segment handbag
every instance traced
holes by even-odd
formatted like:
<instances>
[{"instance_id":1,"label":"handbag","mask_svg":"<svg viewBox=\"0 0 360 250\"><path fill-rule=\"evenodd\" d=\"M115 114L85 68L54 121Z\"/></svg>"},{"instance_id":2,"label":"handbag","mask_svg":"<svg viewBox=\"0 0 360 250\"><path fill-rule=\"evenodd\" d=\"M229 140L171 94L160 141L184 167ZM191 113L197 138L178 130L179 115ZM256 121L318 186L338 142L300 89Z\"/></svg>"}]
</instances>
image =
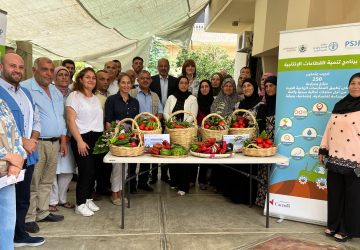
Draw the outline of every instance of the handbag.
<instances>
[{"instance_id":1,"label":"handbag","mask_svg":"<svg viewBox=\"0 0 360 250\"><path fill-rule=\"evenodd\" d=\"M6 127L4 121L0 119L0 147L5 147L7 151L12 153L14 152L15 144L15 130L14 125L12 125L11 130L11 140L12 148L11 152L10 149L8 141ZM0 160L0 176L4 176L7 175L8 169L10 165L10 162L4 160Z\"/></svg>"}]
</instances>

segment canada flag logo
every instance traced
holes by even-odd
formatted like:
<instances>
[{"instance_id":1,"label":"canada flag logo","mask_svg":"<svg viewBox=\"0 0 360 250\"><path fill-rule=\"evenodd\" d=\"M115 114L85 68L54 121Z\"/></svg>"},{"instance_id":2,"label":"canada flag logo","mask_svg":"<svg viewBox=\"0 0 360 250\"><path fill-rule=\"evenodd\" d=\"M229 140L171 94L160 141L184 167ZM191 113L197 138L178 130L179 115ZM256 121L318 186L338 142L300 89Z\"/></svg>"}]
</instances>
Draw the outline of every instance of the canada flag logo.
<instances>
[{"instance_id":1,"label":"canada flag logo","mask_svg":"<svg viewBox=\"0 0 360 250\"><path fill-rule=\"evenodd\" d=\"M272 205L274 205L274 199L273 199L268 202Z\"/></svg>"}]
</instances>

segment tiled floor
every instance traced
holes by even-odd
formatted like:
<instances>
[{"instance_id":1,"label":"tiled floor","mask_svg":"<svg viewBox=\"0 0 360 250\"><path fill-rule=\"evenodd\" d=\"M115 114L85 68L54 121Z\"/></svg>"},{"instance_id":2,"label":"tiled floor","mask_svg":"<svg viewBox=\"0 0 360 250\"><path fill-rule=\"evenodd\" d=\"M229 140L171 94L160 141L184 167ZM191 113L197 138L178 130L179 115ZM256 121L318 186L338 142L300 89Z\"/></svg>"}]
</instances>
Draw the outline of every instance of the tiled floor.
<instances>
[{"instance_id":1,"label":"tiled floor","mask_svg":"<svg viewBox=\"0 0 360 250\"><path fill-rule=\"evenodd\" d=\"M262 214L263 209L254 205L252 209L247 206L234 204L220 195L212 193L211 188L205 192L196 187L191 189L189 194L181 197L176 196L174 191L169 191L167 183L159 182L154 186L154 192L149 193L141 190L135 195L131 195L131 208L125 210L125 229L121 230L121 207L113 205L107 196L101 201L95 203L101 208L94 216L85 218L75 214L73 210L66 209L61 207L58 213L65 216L65 220L58 223L39 223L40 231L37 235L47 238L45 244L35 249L65 249L69 250L74 249L167 249L171 250L177 249L273 249L360 249L360 239L354 239L344 244L340 244L323 234L325 227L286 220L279 224L276 218L270 218L270 229L265 229L265 218ZM306 247L300 248L299 242L295 243L298 248L294 248L289 239L295 239L323 244L321 247L305 243ZM70 202L75 202L75 183L72 183L68 198ZM284 236L283 241L270 245L278 236ZM270 240L267 245L261 245L265 240ZM288 246L284 248L283 242L288 242ZM21 248L25 250L33 248Z\"/></svg>"}]
</instances>

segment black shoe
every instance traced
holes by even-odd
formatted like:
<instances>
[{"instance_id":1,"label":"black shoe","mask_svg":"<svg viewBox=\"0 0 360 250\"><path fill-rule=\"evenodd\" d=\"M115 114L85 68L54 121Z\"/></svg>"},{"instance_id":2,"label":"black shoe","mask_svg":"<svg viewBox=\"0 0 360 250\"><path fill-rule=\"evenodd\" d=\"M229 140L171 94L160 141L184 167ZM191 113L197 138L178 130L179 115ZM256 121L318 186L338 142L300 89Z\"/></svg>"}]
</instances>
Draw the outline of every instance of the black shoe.
<instances>
[{"instance_id":1,"label":"black shoe","mask_svg":"<svg viewBox=\"0 0 360 250\"><path fill-rule=\"evenodd\" d=\"M14 247L22 247L27 246L32 247L39 246L45 243L45 239L41 237L31 237L29 236L28 238L20 240L14 240Z\"/></svg>"},{"instance_id":2,"label":"black shoe","mask_svg":"<svg viewBox=\"0 0 360 250\"><path fill-rule=\"evenodd\" d=\"M137 190L134 186L134 188L130 188L130 194L137 194Z\"/></svg>"},{"instance_id":3,"label":"black shoe","mask_svg":"<svg viewBox=\"0 0 360 250\"><path fill-rule=\"evenodd\" d=\"M166 177L164 178L162 178L160 179L166 183L170 183L170 178Z\"/></svg>"},{"instance_id":4,"label":"black shoe","mask_svg":"<svg viewBox=\"0 0 360 250\"><path fill-rule=\"evenodd\" d=\"M58 222L64 220L64 216L60 215L54 215L50 213L48 216L43 219L37 222Z\"/></svg>"},{"instance_id":5,"label":"black shoe","mask_svg":"<svg viewBox=\"0 0 360 250\"><path fill-rule=\"evenodd\" d=\"M40 230L36 222L27 222L29 223L25 223L25 231L29 233L38 233Z\"/></svg>"},{"instance_id":6,"label":"black shoe","mask_svg":"<svg viewBox=\"0 0 360 250\"><path fill-rule=\"evenodd\" d=\"M154 189L147 184L145 185L138 186L139 189L142 189L146 191L150 192L154 191L152 190Z\"/></svg>"},{"instance_id":7,"label":"black shoe","mask_svg":"<svg viewBox=\"0 0 360 250\"><path fill-rule=\"evenodd\" d=\"M73 174L73 176L72 181L77 182L78 182L79 177L78 176L77 174Z\"/></svg>"}]
</instances>

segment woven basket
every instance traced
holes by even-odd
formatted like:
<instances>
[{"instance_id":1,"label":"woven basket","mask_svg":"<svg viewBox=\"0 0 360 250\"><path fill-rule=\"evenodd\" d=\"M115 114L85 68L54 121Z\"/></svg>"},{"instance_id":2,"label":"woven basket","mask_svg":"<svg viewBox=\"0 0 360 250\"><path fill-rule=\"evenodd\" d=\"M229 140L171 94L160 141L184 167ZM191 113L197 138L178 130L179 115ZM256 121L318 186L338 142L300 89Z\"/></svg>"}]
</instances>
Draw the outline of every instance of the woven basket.
<instances>
[{"instance_id":1,"label":"woven basket","mask_svg":"<svg viewBox=\"0 0 360 250\"><path fill-rule=\"evenodd\" d=\"M180 156L173 156L175 155L168 156L162 155L152 154L150 155L154 157L165 158L183 158L188 157L188 154Z\"/></svg>"},{"instance_id":2,"label":"woven basket","mask_svg":"<svg viewBox=\"0 0 360 250\"><path fill-rule=\"evenodd\" d=\"M206 120L210 117L215 116L219 118L226 123L225 119L221 116L215 113L207 115L204 119L203 119L201 124L200 131L202 138L203 141L210 138L216 138L216 140L223 140L223 135L227 135L228 133L228 129L222 130L215 130L205 129L204 124Z\"/></svg>"},{"instance_id":3,"label":"woven basket","mask_svg":"<svg viewBox=\"0 0 360 250\"><path fill-rule=\"evenodd\" d=\"M256 136L256 127L246 128L233 128L229 127L229 131L229 135L246 134L248 134L250 138ZM235 110L230 116L228 122L229 126L232 118L235 114L239 112L243 112L248 113L253 120L255 125L256 124L257 124L256 118L254 117L252 113L247 110L241 109L237 109L239 110Z\"/></svg>"},{"instance_id":4,"label":"woven basket","mask_svg":"<svg viewBox=\"0 0 360 250\"><path fill-rule=\"evenodd\" d=\"M242 153L247 156L261 157L265 157L275 155L277 151L278 147L277 146L269 148L262 148L256 145L252 144L251 144L246 147L243 147L242 149ZM249 148L250 145L254 147L256 148Z\"/></svg>"},{"instance_id":5,"label":"woven basket","mask_svg":"<svg viewBox=\"0 0 360 250\"><path fill-rule=\"evenodd\" d=\"M155 118L156 121L158 125L158 128L154 130L150 130L146 131L147 130L141 130L133 127L136 122L132 124L132 128L135 134L135 132L138 132L142 134L142 135L147 134L161 134L162 132L162 128L160 120L154 115L148 112L144 112L142 113L141 113L136 116L135 116L134 120L137 121L137 119L143 115L147 115L152 117Z\"/></svg>"},{"instance_id":6,"label":"woven basket","mask_svg":"<svg viewBox=\"0 0 360 250\"><path fill-rule=\"evenodd\" d=\"M115 146L111 144L109 146L110 152L115 156L121 156L125 157L130 156L138 156L143 154L145 149L145 148L144 144L142 140L142 136L139 136L140 141L137 147L127 147ZM116 138L114 137L118 136L119 128L121 124L127 121L131 121L134 125L135 124L136 129L139 130L139 128L135 120L134 120L130 118L126 118L126 119L121 120L117 125L115 129L115 134L113 138Z\"/></svg>"},{"instance_id":7,"label":"woven basket","mask_svg":"<svg viewBox=\"0 0 360 250\"><path fill-rule=\"evenodd\" d=\"M194 156L204 158L228 158L234 155L235 155L235 153L227 154L207 154L194 152L190 150L189 152Z\"/></svg>"},{"instance_id":8,"label":"woven basket","mask_svg":"<svg viewBox=\"0 0 360 250\"><path fill-rule=\"evenodd\" d=\"M170 140L171 144L177 144L183 146L188 152L190 148L190 144L194 142L194 139L197 135L197 129L198 129L196 117L190 112L182 110L180 110L170 115L167 121L170 122L172 117L178 114L183 113L191 115L193 117L195 126L189 128L183 129L172 129L166 128L167 133L170 135Z\"/></svg>"}]
</instances>

